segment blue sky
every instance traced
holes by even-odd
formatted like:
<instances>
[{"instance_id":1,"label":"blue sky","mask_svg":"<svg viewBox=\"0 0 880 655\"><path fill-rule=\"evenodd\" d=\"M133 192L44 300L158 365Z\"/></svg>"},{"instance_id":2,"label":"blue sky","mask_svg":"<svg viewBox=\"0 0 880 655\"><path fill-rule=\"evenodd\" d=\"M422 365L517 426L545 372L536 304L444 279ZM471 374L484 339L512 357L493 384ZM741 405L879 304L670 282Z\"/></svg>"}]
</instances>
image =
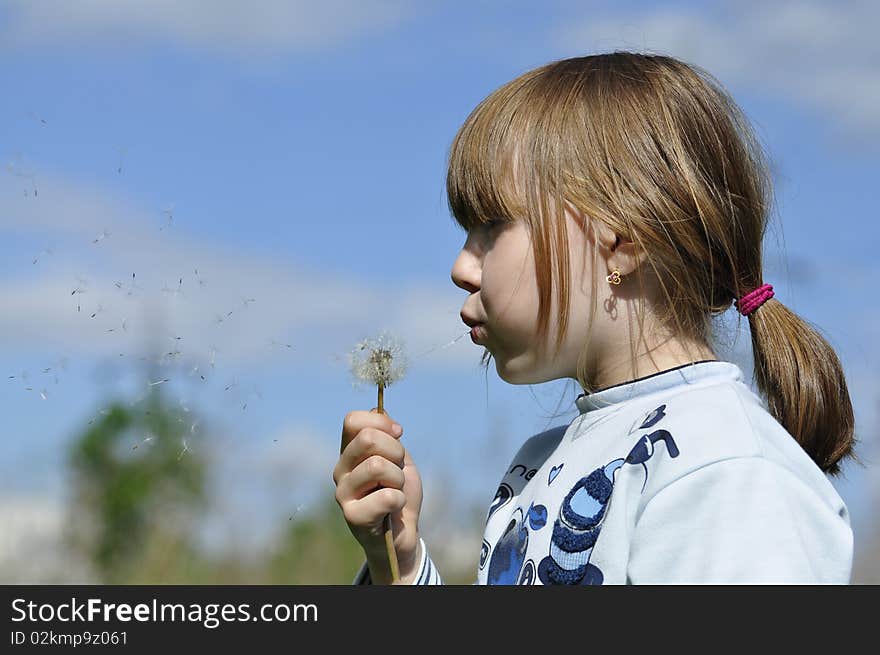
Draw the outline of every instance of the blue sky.
<instances>
[{"instance_id":1,"label":"blue sky","mask_svg":"<svg viewBox=\"0 0 880 655\"><path fill-rule=\"evenodd\" d=\"M408 377L386 393L386 408L406 429L405 439L426 480L425 524L441 514L447 493L486 506L516 445L534 432L573 419L575 387L565 382L514 388L478 368L481 349L471 343L457 315L467 294L452 285L448 272L465 237L449 216L444 193L446 155L455 132L476 104L500 84L553 59L621 48L670 54L707 68L735 95L773 160L778 210L766 241L765 279L788 306L821 329L840 355L850 381L863 457L876 456L880 311L869 301L880 268L873 253L880 236L873 203L880 138L880 75L875 68L877 7L867 2L690 3L662 2L320 2L64 2L0 1L0 125L0 231L0 286L5 311L0 326L5 437L0 445L0 512L55 511L64 494L63 447L113 394L130 403L145 391L143 357L178 348L181 354L159 364L169 397L202 418L190 445L218 463L220 526L252 520L255 534L271 520L332 490L330 475L345 412L375 406L375 392L353 388L344 357L357 340L388 328L403 337L412 356ZM834 481L852 512L858 547L880 487L875 471L849 467L845 479ZM748 335L744 333L728 354L751 375ZM149 334L161 342L148 351Z\"/></svg>"}]
</instances>

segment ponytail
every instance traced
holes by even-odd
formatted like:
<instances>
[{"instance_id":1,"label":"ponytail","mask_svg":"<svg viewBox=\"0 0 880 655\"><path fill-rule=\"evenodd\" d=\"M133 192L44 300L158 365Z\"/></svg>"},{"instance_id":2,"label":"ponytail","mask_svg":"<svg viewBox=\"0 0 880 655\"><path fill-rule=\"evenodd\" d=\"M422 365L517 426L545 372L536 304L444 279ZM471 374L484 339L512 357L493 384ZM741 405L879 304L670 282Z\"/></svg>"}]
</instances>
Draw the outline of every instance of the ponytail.
<instances>
[{"instance_id":1,"label":"ponytail","mask_svg":"<svg viewBox=\"0 0 880 655\"><path fill-rule=\"evenodd\" d=\"M767 398L769 411L787 430L825 473L837 476L840 472L839 461L848 456L858 459L854 452L854 419L853 410L842 366L834 350L818 332L780 302L772 298L748 315L751 331L755 375L759 389Z\"/></svg>"}]
</instances>

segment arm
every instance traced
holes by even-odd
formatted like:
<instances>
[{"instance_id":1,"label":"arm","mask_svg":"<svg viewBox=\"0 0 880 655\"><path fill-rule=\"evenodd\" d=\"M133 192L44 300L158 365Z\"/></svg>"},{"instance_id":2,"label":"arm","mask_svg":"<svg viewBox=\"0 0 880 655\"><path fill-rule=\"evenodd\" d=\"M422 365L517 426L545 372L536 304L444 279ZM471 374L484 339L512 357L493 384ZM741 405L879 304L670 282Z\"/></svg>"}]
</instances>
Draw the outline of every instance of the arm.
<instances>
[{"instance_id":1,"label":"arm","mask_svg":"<svg viewBox=\"0 0 880 655\"><path fill-rule=\"evenodd\" d=\"M399 584L412 585L442 585L443 583L438 570L429 556L424 541L420 537L418 552L416 558L417 565L408 572L401 570L401 579ZM357 585L372 585L371 569L369 563L365 562L361 567L352 584Z\"/></svg>"},{"instance_id":2,"label":"arm","mask_svg":"<svg viewBox=\"0 0 880 655\"><path fill-rule=\"evenodd\" d=\"M792 472L780 465L761 457L738 457L708 464L670 483L650 498L637 518L630 546L627 581L639 584L849 584L854 538L848 522L828 507L821 497Z\"/></svg>"}]
</instances>

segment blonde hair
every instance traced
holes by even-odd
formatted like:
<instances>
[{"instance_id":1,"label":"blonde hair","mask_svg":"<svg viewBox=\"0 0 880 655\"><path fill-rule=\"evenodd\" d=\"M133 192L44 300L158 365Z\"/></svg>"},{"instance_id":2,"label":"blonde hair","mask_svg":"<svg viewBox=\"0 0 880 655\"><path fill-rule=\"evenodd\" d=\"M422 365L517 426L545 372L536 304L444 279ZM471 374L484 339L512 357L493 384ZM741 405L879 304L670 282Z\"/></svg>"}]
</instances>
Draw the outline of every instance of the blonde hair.
<instances>
[{"instance_id":1,"label":"blonde hair","mask_svg":"<svg viewBox=\"0 0 880 655\"><path fill-rule=\"evenodd\" d=\"M643 250L665 301L653 310L660 326L694 343L711 343L712 317L726 311L734 301L762 284L762 243L773 198L768 162L743 113L720 83L703 69L667 56L617 51L554 61L523 74L494 91L471 112L451 143L446 184L450 212L464 230L493 221L524 221L530 230L539 294L538 343L544 343L549 327L552 292L558 293L559 327L553 355L559 354L568 326L570 284L565 208L567 202L593 221L599 221ZM853 411L841 363L826 339L774 297L749 315L756 381L772 415L787 429L824 472L837 475L841 458L855 456ZM586 370L589 336L577 362L577 380L586 391L594 389ZM639 298L639 329L644 329L644 298ZM597 292L593 278L592 315L596 313ZM643 289L642 265L635 270Z\"/></svg>"}]
</instances>

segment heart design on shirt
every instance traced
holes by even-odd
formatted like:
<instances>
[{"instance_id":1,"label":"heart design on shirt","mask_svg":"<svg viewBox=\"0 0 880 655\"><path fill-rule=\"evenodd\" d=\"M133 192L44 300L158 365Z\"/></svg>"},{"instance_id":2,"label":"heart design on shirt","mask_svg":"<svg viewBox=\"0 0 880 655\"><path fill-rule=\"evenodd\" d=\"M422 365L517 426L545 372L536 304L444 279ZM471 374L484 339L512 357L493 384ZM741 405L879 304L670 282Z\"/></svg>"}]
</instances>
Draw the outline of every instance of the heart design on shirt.
<instances>
[{"instance_id":1,"label":"heart design on shirt","mask_svg":"<svg viewBox=\"0 0 880 655\"><path fill-rule=\"evenodd\" d=\"M552 483L559 473L563 467L564 463L557 466L554 466L549 473L548 480L548 487Z\"/></svg>"}]
</instances>

